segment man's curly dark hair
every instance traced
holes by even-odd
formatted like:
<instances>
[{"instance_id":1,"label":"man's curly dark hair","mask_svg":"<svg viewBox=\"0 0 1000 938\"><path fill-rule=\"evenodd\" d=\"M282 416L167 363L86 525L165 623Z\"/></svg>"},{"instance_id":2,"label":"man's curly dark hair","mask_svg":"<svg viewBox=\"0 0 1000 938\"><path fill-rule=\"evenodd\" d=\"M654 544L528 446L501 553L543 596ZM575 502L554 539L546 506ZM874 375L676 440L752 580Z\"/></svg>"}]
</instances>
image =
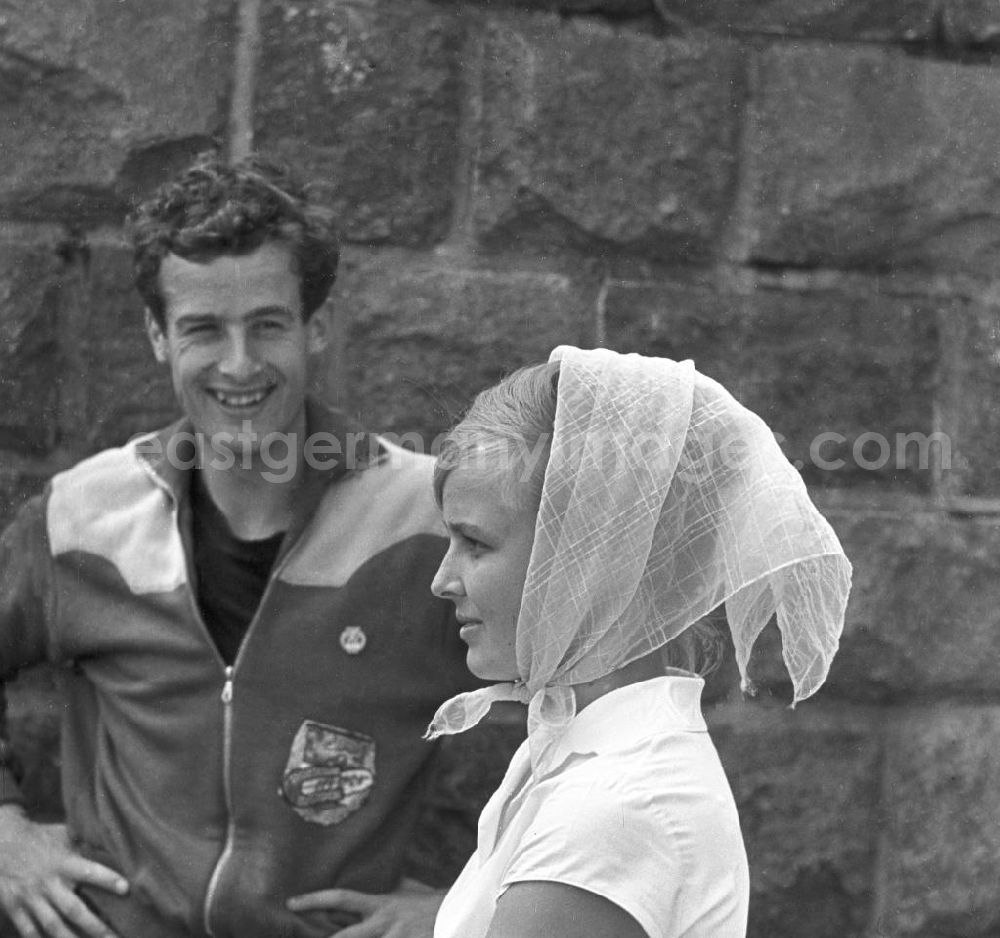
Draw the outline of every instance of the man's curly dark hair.
<instances>
[{"instance_id":1,"label":"man's curly dark hair","mask_svg":"<svg viewBox=\"0 0 1000 938\"><path fill-rule=\"evenodd\" d=\"M158 278L163 257L171 253L190 261L207 262L222 255L251 253L268 241L281 241L290 245L298 267L303 314L306 320L323 304L335 280L340 251L331 209L310 201L308 192L286 165L255 154L230 165L214 153L204 153L177 179L164 185L149 199L140 204L129 218L128 229L133 245L133 269L135 286L160 329L166 329L165 303Z\"/></svg>"}]
</instances>

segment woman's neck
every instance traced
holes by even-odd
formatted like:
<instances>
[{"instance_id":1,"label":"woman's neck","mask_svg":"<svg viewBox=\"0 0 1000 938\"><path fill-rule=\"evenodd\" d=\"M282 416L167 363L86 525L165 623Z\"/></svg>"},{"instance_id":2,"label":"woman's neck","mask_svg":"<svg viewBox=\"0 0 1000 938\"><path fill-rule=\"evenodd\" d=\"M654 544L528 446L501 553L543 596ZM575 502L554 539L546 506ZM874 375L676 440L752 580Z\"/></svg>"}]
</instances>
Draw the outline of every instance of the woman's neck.
<instances>
[{"instance_id":1,"label":"woman's neck","mask_svg":"<svg viewBox=\"0 0 1000 938\"><path fill-rule=\"evenodd\" d=\"M659 649L652 652L605 676L590 682L572 685L576 701L577 713L594 701L612 691L625 686L661 676L665 673L665 666Z\"/></svg>"}]
</instances>

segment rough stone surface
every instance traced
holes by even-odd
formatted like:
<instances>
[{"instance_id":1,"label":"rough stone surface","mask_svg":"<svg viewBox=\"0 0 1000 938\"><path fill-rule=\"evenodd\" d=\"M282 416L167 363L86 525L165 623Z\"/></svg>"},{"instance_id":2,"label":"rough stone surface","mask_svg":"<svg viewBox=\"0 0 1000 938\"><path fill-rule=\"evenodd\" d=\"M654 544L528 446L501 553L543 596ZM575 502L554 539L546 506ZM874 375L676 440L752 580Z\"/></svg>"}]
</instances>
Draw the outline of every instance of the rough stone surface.
<instances>
[{"instance_id":1,"label":"rough stone surface","mask_svg":"<svg viewBox=\"0 0 1000 938\"><path fill-rule=\"evenodd\" d=\"M474 4L496 8L500 6L519 7L539 12L587 13L614 16L624 16L650 13L655 9L654 0L470 0ZM451 3L459 0L450 0Z\"/></svg>"},{"instance_id":2,"label":"rough stone surface","mask_svg":"<svg viewBox=\"0 0 1000 938\"><path fill-rule=\"evenodd\" d=\"M1000 709L995 706L941 707L927 711L915 710L901 717L894 728L886 774L883 862L883 894L879 918L881 933L899 938L990 938L1000 933L1000 900L996 886L996 859L1000 852L1000 787L995 783L1000 771Z\"/></svg>"},{"instance_id":3,"label":"rough stone surface","mask_svg":"<svg viewBox=\"0 0 1000 938\"><path fill-rule=\"evenodd\" d=\"M131 285L130 260L123 244L92 246L55 228L10 230L0 252L0 448L25 456L42 456L56 448L78 458L109 445L119 444L135 433L155 427L175 415L168 372L154 363L143 326L142 304Z\"/></svg>"},{"instance_id":4,"label":"rough stone surface","mask_svg":"<svg viewBox=\"0 0 1000 938\"><path fill-rule=\"evenodd\" d=\"M824 39L893 41L903 39L914 39L929 34L932 23L932 0L883 0L875 4L867 0L839 0L729 0L707 3L702 0L658 0L658 5L664 12L665 18L679 26L689 25L709 28L720 32L761 33L778 35L811 36Z\"/></svg>"},{"instance_id":5,"label":"rough stone surface","mask_svg":"<svg viewBox=\"0 0 1000 938\"><path fill-rule=\"evenodd\" d=\"M750 207L744 234L750 260L761 264L876 269L901 267L964 270L992 275L1000 242L1000 169L994 157L1000 144L1000 72L994 69L914 59L873 48L803 44L772 47L761 54L746 144L748 159L746 200Z\"/></svg>"},{"instance_id":6,"label":"rough stone surface","mask_svg":"<svg viewBox=\"0 0 1000 938\"><path fill-rule=\"evenodd\" d=\"M819 501L854 565L854 580L842 643L823 694L865 700L898 700L953 696L979 697L996 693L996 662L1000 655L1000 524L952 516L920 506L916 500L903 500L895 510L872 499L866 508L846 497ZM777 632L769 630L759 640L750 666L753 678L764 685L788 684L780 662Z\"/></svg>"},{"instance_id":7,"label":"rough stone surface","mask_svg":"<svg viewBox=\"0 0 1000 938\"><path fill-rule=\"evenodd\" d=\"M587 335L587 299L579 285L563 274L481 269L448 262L414 264L402 258L356 254L345 259L334 302L337 313L350 319L347 359L350 371L348 408L368 429L405 434L414 432L429 439L455 422L475 394L520 364L546 360L551 348L560 343L581 344Z\"/></svg>"},{"instance_id":8,"label":"rough stone surface","mask_svg":"<svg viewBox=\"0 0 1000 938\"><path fill-rule=\"evenodd\" d=\"M948 39L956 46L994 50L1000 47L1000 10L994 0L938 0L938 4L942 25Z\"/></svg>"},{"instance_id":9,"label":"rough stone surface","mask_svg":"<svg viewBox=\"0 0 1000 938\"><path fill-rule=\"evenodd\" d=\"M21 232L8 232L10 239L0 244L0 447L23 453L41 454L50 449L58 439L59 376L62 364L59 333L59 291L64 266L57 254L60 233L53 229L20 239Z\"/></svg>"},{"instance_id":10,"label":"rough stone surface","mask_svg":"<svg viewBox=\"0 0 1000 938\"><path fill-rule=\"evenodd\" d=\"M473 220L480 240L489 247L550 250L563 243L600 251L628 249L660 257L705 258L728 207L734 169L739 68L735 47L725 41L656 39L588 21L571 21L542 15L494 18L486 35L482 87L482 118L477 149Z\"/></svg>"},{"instance_id":11,"label":"rough stone surface","mask_svg":"<svg viewBox=\"0 0 1000 938\"><path fill-rule=\"evenodd\" d=\"M868 712L825 709L813 701L796 709L739 700L709 713L709 724L739 809L751 873L750 938L861 938L868 920L873 894L880 741Z\"/></svg>"},{"instance_id":12,"label":"rough stone surface","mask_svg":"<svg viewBox=\"0 0 1000 938\"><path fill-rule=\"evenodd\" d=\"M1000 301L972 303L942 320L946 366L943 372L941 399L942 424L952 440L952 466L947 478L947 494L996 497L1000 492L1000 475L996 472L1000 462L1000 412L996 406L1000 396Z\"/></svg>"},{"instance_id":13,"label":"rough stone surface","mask_svg":"<svg viewBox=\"0 0 1000 938\"><path fill-rule=\"evenodd\" d=\"M155 362L144 327L142 302L132 285L129 253L123 244L97 244L93 249L83 302L77 308L83 322L78 325L80 338L79 355L86 398L83 407L85 415L85 433L78 435L77 444L86 453L123 443L135 434L158 428L178 416L168 368Z\"/></svg>"},{"instance_id":14,"label":"rough stone surface","mask_svg":"<svg viewBox=\"0 0 1000 938\"><path fill-rule=\"evenodd\" d=\"M919 460L916 447L897 447L897 433L929 433L933 430L934 373L939 354L935 304L923 298L892 297L875 290L856 294L839 288L797 290L758 287L739 293L677 283L618 282L610 284L605 301L606 336L609 347L678 359L692 358L700 370L724 384L741 402L755 411L780 435L784 451L810 483L837 487L875 483L924 489L929 485L930 460Z\"/></svg>"},{"instance_id":15,"label":"rough stone surface","mask_svg":"<svg viewBox=\"0 0 1000 938\"><path fill-rule=\"evenodd\" d=\"M67 219L85 225L122 216L128 191L119 188L119 173L146 148L160 149L165 139L178 141L189 150L202 148L224 125L232 42L231 5L220 0L181 0L166 5L155 0L87 0L67 6L62 0L44 0L26 5L15 0L0 0L0 210L6 217Z\"/></svg>"},{"instance_id":16,"label":"rough stone surface","mask_svg":"<svg viewBox=\"0 0 1000 938\"><path fill-rule=\"evenodd\" d=\"M406 4L373 2L369 0L272 0L265 4L262 66L258 82L255 124L258 147L292 157L309 177L326 187L348 239L418 245L443 239L450 222L459 130L462 29L456 11L417 0Z\"/></svg>"}]
</instances>

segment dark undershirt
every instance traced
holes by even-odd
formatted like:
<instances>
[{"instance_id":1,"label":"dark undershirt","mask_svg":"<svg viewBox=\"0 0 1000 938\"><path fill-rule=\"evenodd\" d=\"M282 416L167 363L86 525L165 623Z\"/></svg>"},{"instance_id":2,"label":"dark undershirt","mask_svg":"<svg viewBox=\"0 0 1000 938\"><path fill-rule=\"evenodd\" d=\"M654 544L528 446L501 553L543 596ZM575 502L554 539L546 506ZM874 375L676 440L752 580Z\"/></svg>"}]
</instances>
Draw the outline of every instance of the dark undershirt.
<instances>
[{"instance_id":1,"label":"dark undershirt","mask_svg":"<svg viewBox=\"0 0 1000 938\"><path fill-rule=\"evenodd\" d=\"M225 663L231 665L261 600L284 535L280 532L263 540L242 540L233 535L225 517L208 492L198 472L193 472L191 482L192 529L198 604L209 633Z\"/></svg>"}]
</instances>

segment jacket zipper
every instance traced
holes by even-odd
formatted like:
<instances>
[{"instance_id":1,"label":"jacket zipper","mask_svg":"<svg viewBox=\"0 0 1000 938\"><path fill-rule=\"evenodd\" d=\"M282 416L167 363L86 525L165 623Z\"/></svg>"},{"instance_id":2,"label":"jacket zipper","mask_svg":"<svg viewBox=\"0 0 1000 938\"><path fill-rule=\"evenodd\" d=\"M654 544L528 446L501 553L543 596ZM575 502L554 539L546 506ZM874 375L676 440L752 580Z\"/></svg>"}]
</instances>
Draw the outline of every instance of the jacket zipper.
<instances>
[{"instance_id":1,"label":"jacket zipper","mask_svg":"<svg viewBox=\"0 0 1000 938\"><path fill-rule=\"evenodd\" d=\"M231 791L232 706L233 696L233 666L226 666L225 671L225 680L221 695L223 710L223 778L224 798L227 815L227 830L225 846L217 862L207 888L203 914L203 923L206 934L214 936L210 920L211 909L219 884L222 872L233 851L235 828Z\"/></svg>"},{"instance_id":2,"label":"jacket zipper","mask_svg":"<svg viewBox=\"0 0 1000 938\"><path fill-rule=\"evenodd\" d=\"M212 903L216 894L225 862L232 853L235 829L231 789L232 710L234 665L226 665L220 654L215 650L216 657L223 669L225 679L220 697L223 708L223 792L227 821L226 841L213 870L206 893L202 914L204 929L209 936L215 936L210 926L210 912ZM184 547L185 561L188 567L188 581L186 591L194 620L198 623L210 647L215 648L207 626L202 617L192 585L191 572L191 562L187 552L180 521L180 505L175 494L152 469L146 469L157 485L169 497L173 526Z\"/></svg>"},{"instance_id":3,"label":"jacket zipper","mask_svg":"<svg viewBox=\"0 0 1000 938\"><path fill-rule=\"evenodd\" d=\"M149 474L157 485L166 493L170 502L173 526L184 547L185 561L188 567L188 581L186 590L193 618L199 625L210 647L215 651L215 655L224 672L224 682L220 697L223 708L223 796L227 819L226 840L209 880L202 912L204 930L210 937L215 935L210 926L210 915L211 907L218 889L224 867L232 853L235 833L231 787L232 711L234 669L240 654L232 665L227 665L215 647L207 626L202 617L192 585L190 556L187 551L180 522L180 505L175 493L163 482L155 471L148 469Z\"/></svg>"}]
</instances>

